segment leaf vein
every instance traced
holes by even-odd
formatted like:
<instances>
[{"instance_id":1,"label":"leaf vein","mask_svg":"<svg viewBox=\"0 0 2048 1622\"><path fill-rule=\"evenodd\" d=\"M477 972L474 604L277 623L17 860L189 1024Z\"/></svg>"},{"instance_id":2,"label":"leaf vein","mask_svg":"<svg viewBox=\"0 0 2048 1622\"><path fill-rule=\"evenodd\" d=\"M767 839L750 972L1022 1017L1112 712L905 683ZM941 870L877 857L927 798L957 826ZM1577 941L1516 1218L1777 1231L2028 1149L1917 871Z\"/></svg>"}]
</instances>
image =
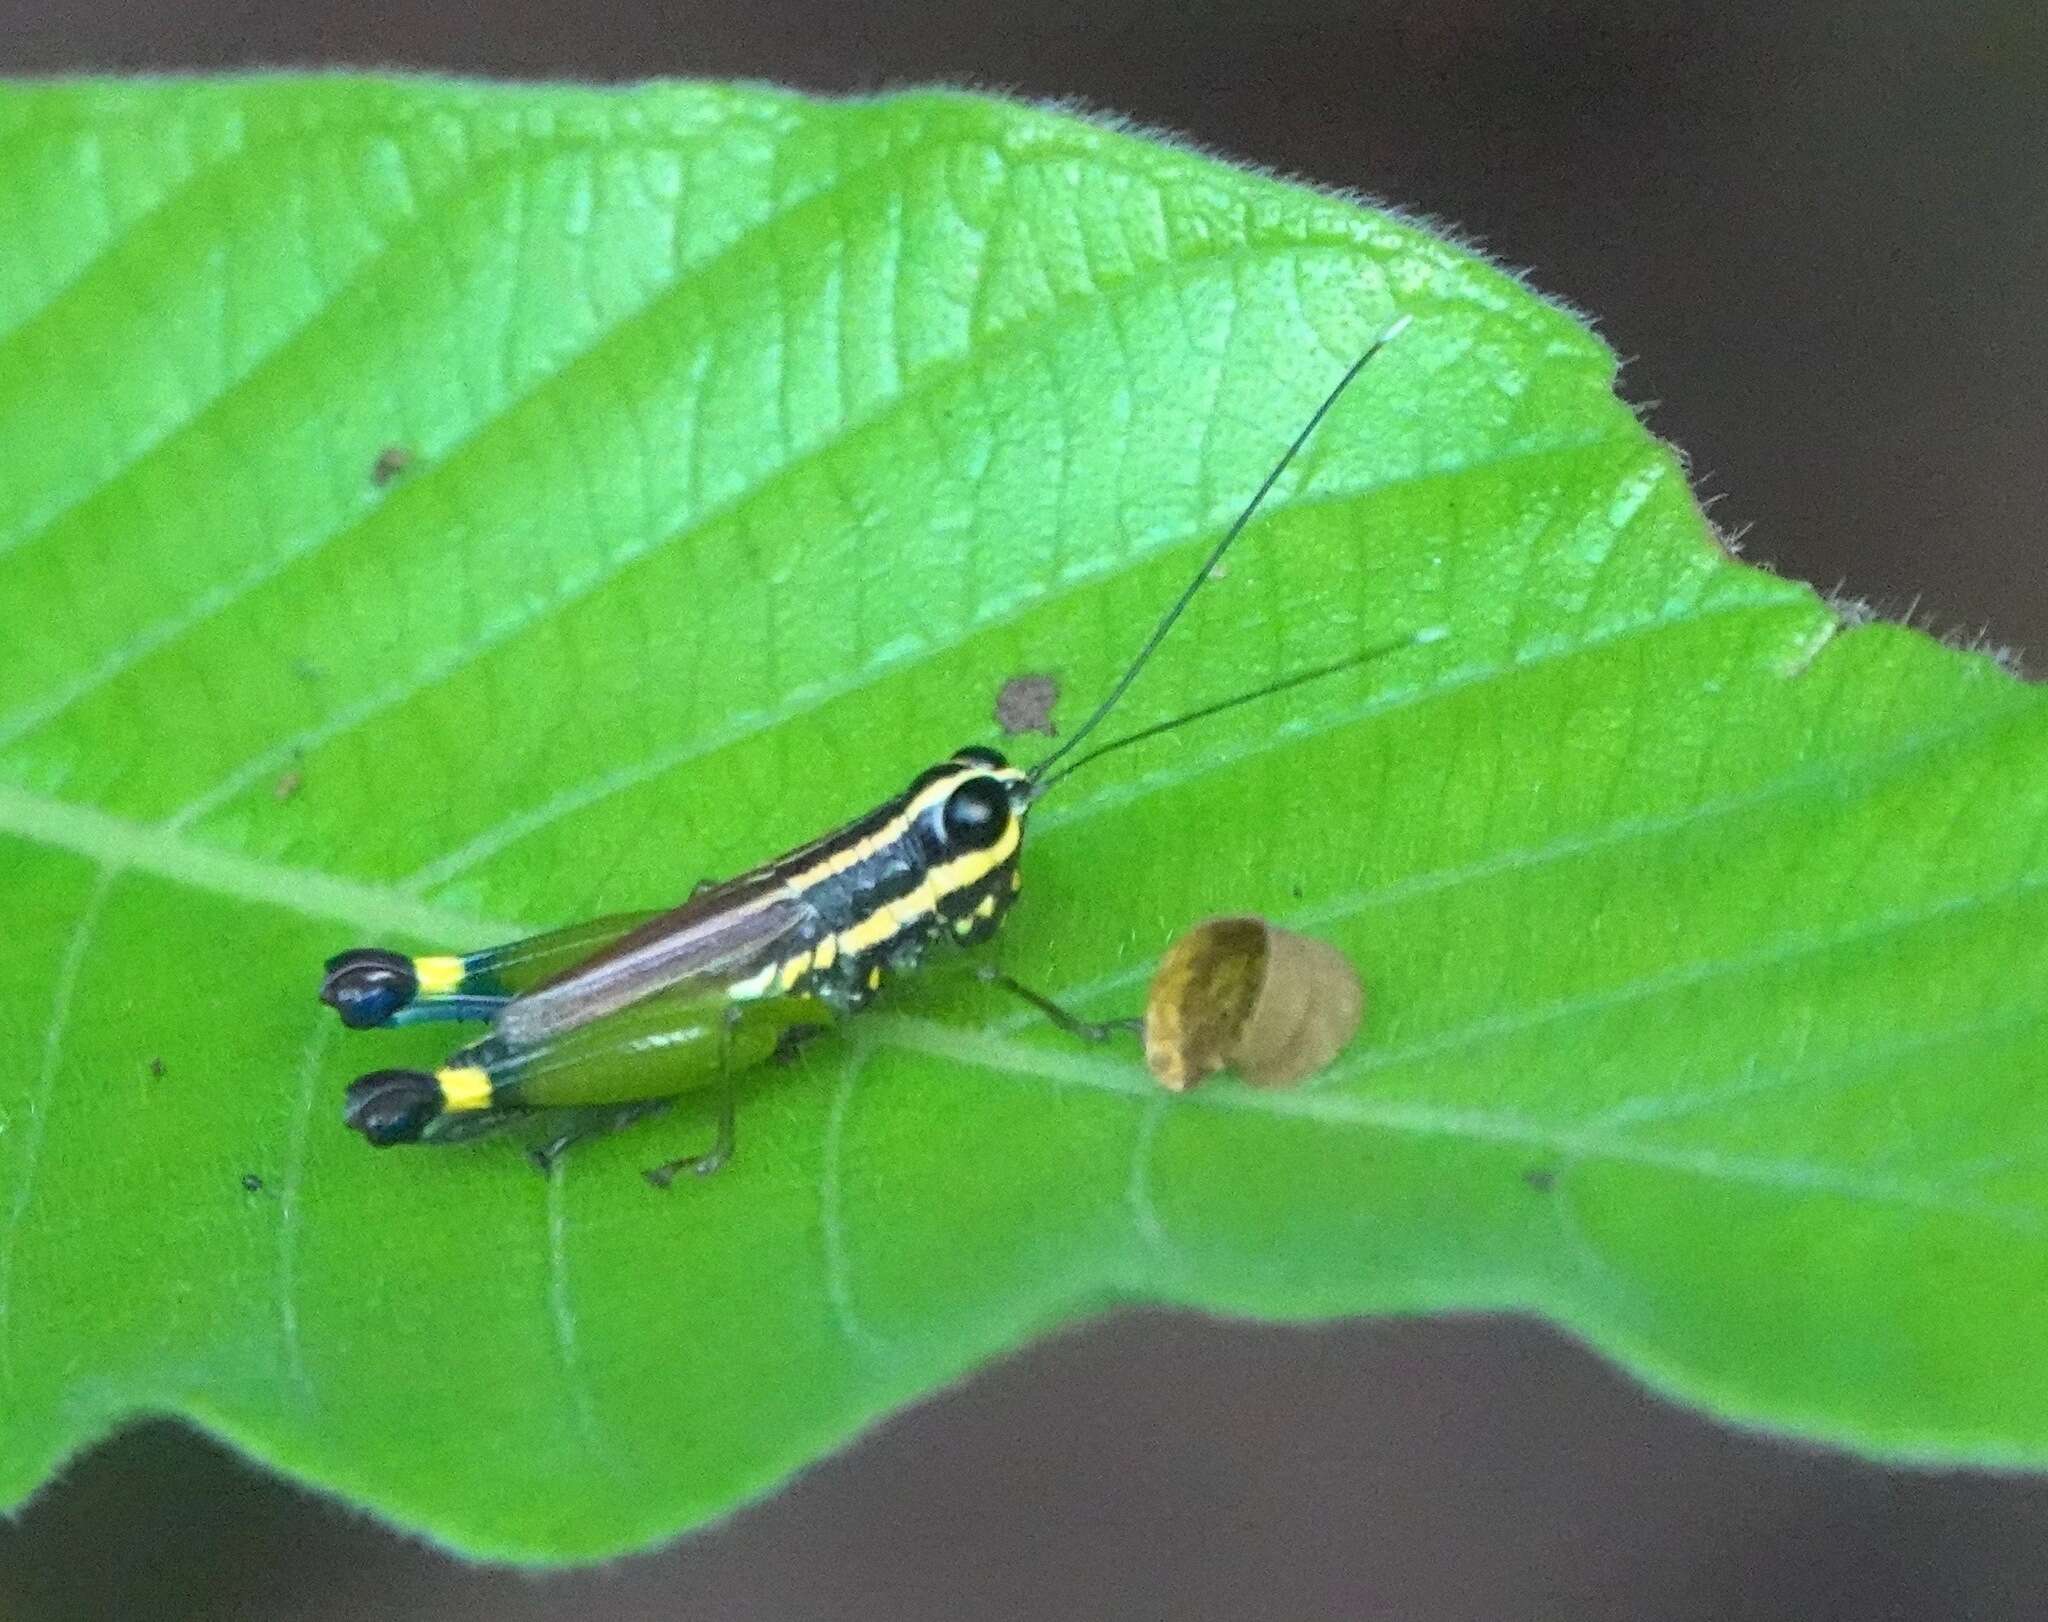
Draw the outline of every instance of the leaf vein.
<instances>
[{"instance_id":1,"label":"leaf vein","mask_svg":"<svg viewBox=\"0 0 2048 1622\"><path fill-rule=\"evenodd\" d=\"M337 922L371 935L388 933L460 948L511 939L535 932L523 924L479 918L424 903L388 886L243 855L169 833L159 826L138 824L97 809L57 800L0 783L0 837L10 836L229 898L270 906L307 918Z\"/></svg>"},{"instance_id":2,"label":"leaf vein","mask_svg":"<svg viewBox=\"0 0 2048 1622\"><path fill-rule=\"evenodd\" d=\"M599 1420L592 1391L581 1360L567 1256L566 1163L552 1167L546 1177L547 1310L554 1347L579 1435L594 1456L609 1460L613 1453Z\"/></svg>"},{"instance_id":3,"label":"leaf vein","mask_svg":"<svg viewBox=\"0 0 2048 1622\"><path fill-rule=\"evenodd\" d=\"M278 1207L279 1215L276 1261L277 1330L285 1375L292 1387L303 1395L313 1394L303 1356L297 1297L297 1252L302 1229L301 1198L315 1095L315 1087L333 1041L335 1027L323 1014L302 1051L287 1133L284 1174L280 1184Z\"/></svg>"},{"instance_id":4,"label":"leaf vein","mask_svg":"<svg viewBox=\"0 0 2048 1622\"><path fill-rule=\"evenodd\" d=\"M103 865L78 915L57 968L39 1067L27 1100L27 1115L19 1164L4 1230L0 1230L0 1384L10 1391L15 1388L13 1280L20 1233L32 1201L65 1036L70 1023L74 995L90 942L122 869L114 865Z\"/></svg>"},{"instance_id":5,"label":"leaf vein","mask_svg":"<svg viewBox=\"0 0 2048 1622\"><path fill-rule=\"evenodd\" d=\"M1511 873L1533 870L1578 856L1709 825L1769 807L1779 800L1838 789L1845 776L1885 774L1940 747L2011 722L2020 706L2016 704L1915 733L1880 752L1849 761L1835 760L1780 776L1759 789L1692 806L1666 816L1637 819L1568 835L1538 845L1516 846L1470 862L1413 874L1381 886L1345 892L1290 915L1292 922L1305 929L1342 921L1369 911ZM1153 966L1146 961L1058 991L1060 999L1084 1002L1148 979ZM1248 749L1209 757L1198 770L1162 777L1144 786L1146 795L1179 785L1293 740L1281 737ZM1062 815L1040 821L1041 837L1048 827L1082 822L1131 796L1104 794ZM1020 1011L1000 1021L1000 1028L1013 1032L1035 1023L1034 1015ZM1384 711L1378 704L1332 724L1342 725ZM1538 661L1525 661L1500 672L1504 674ZM1661 629L1655 621L1634 631Z\"/></svg>"},{"instance_id":6,"label":"leaf vein","mask_svg":"<svg viewBox=\"0 0 2048 1622\"><path fill-rule=\"evenodd\" d=\"M956 636L923 642L917 649L855 668L838 681L814 684L799 696L719 731L584 780L501 820L421 867L401 883L405 891L419 893L455 878L517 842L572 814L795 719L814 712L896 670L913 669L1044 608L1100 586L1120 570L1075 580L1066 590L1054 590L971 621ZM1688 618L1754 609L1759 605L1738 603L1693 614L1636 623L1606 635L1554 649L1499 667L1485 667L1471 680L1472 685L1606 645L1608 641L1676 625ZM1439 468L1411 476L1383 480L1368 487L1324 492L1287 503L1289 513L1345 505L1403 484L1453 476ZM1485 463L1568 455L1612 442L1603 434L1520 449ZM1217 534L1217 526L1207 524L1167 538L1151 553L1125 559L1120 567L1133 567ZM1415 693L1415 702L1468 684L1455 679ZM1083 813L1053 814L1039 818L1040 829L1082 819ZM1217 754L1208 764L1226 763L1240 757ZM1374 705L1360 714L1373 714L1398 705Z\"/></svg>"},{"instance_id":7,"label":"leaf vein","mask_svg":"<svg viewBox=\"0 0 2048 1622\"><path fill-rule=\"evenodd\" d=\"M296 350L350 313L338 307L422 235L440 229L446 211L489 184L508 177L523 184L535 162L531 148L513 148L468 170L414 204L437 209L394 222L393 234L252 368L75 500L0 550L0 556L29 545L107 490L146 468L163 450L203 426L218 411L290 359ZM165 616L133 635L92 669L0 720L0 747L18 741L151 656L213 621L236 603L301 562L353 537L383 508L376 503L351 513L334 528L303 533L227 585L214 585L187 608ZM664 307L675 294L718 272L764 233L784 224L824 194L813 192L782 203L703 261L683 267L674 279L653 290L644 303L603 330L442 447L437 458L411 481L416 490L446 476L454 453L471 444L512 411L542 399L590 357ZM585 150L591 143L563 141L544 147L540 156L549 162ZM856 168L832 184L849 184L860 176ZM649 143L638 150L664 153L670 149Z\"/></svg>"},{"instance_id":8,"label":"leaf vein","mask_svg":"<svg viewBox=\"0 0 2048 1622\"><path fill-rule=\"evenodd\" d=\"M838 1332L851 1348L871 1358L889 1355L894 1348L862 1319L855 1300L844 1215L843 1163L848 1114L858 1078L872 1049L858 1045L839 1070L826 1120L821 1151L820 1195L820 1226L825 1294Z\"/></svg>"},{"instance_id":9,"label":"leaf vein","mask_svg":"<svg viewBox=\"0 0 2048 1622\"><path fill-rule=\"evenodd\" d=\"M480 635L429 660L408 675L370 693L248 758L170 814L164 825L172 830L189 826L302 755L435 688L485 654L507 645L560 611L605 590L626 571L676 541L720 524L742 524L747 514L807 470L840 457L849 443L926 404L930 395L960 377L974 374L1088 309L1092 299L1068 298L990 339L933 363L857 421L844 424L817 444L794 451L715 506L662 533L641 536L615 547L594 567L563 579L550 594L535 593L485 627ZM1236 244L1150 266L1105 297L1133 297L1158 279L1171 280L1204 265L1266 255L1279 259L1354 245L1334 238L1327 242L1296 242L1278 246ZM624 339L702 278L695 273L668 286L658 297L607 329L601 338L478 426L472 438L514 407L534 401L588 357ZM364 518L323 539L323 547L348 536Z\"/></svg>"},{"instance_id":10,"label":"leaf vein","mask_svg":"<svg viewBox=\"0 0 2048 1622\"><path fill-rule=\"evenodd\" d=\"M224 151L209 156L155 202L113 234L38 305L23 312L15 324L0 330L0 354L26 341L31 329L81 286L136 233L166 219L189 201L198 188L258 155L265 147L248 145L242 120L237 119L232 144Z\"/></svg>"},{"instance_id":11,"label":"leaf vein","mask_svg":"<svg viewBox=\"0 0 2048 1622\"><path fill-rule=\"evenodd\" d=\"M1166 1093L1161 1092L1144 1106L1133 1140L1125 1189L1125 1206L1134 1230L1145 1249L1162 1260L1177 1265L1183 1262L1157 1208L1152 1186L1153 1166L1157 1140L1169 1103Z\"/></svg>"}]
</instances>

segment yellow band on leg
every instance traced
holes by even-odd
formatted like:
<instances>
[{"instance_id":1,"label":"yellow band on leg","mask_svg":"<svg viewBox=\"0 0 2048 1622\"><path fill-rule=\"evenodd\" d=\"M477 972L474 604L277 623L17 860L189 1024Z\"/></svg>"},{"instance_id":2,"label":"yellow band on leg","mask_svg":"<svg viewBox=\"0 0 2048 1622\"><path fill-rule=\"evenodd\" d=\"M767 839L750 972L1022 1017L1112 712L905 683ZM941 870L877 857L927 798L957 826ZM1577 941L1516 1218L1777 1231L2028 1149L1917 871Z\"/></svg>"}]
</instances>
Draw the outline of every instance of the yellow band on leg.
<instances>
[{"instance_id":1,"label":"yellow band on leg","mask_svg":"<svg viewBox=\"0 0 2048 1622\"><path fill-rule=\"evenodd\" d=\"M438 955L412 959L412 967L421 995L435 996L452 994L459 989L464 978L463 960L456 956Z\"/></svg>"},{"instance_id":2,"label":"yellow band on leg","mask_svg":"<svg viewBox=\"0 0 2048 1622\"><path fill-rule=\"evenodd\" d=\"M479 1066L447 1067L438 1071L435 1078L441 1090L443 1110L451 1113L480 1109L490 1106L493 1088L487 1071Z\"/></svg>"}]
</instances>

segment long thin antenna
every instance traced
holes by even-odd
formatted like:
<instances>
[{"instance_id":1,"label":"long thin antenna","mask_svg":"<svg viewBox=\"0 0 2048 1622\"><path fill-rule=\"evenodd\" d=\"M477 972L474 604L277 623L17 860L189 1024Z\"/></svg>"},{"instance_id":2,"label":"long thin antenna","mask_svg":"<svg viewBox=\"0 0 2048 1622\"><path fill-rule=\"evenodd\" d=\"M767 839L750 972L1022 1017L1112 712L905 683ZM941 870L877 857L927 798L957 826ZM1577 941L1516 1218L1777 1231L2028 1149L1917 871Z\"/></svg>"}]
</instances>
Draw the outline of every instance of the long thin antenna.
<instances>
[{"instance_id":1,"label":"long thin antenna","mask_svg":"<svg viewBox=\"0 0 2048 1622\"><path fill-rule=\"evenodd\" d=\"M1447 633L1443 626L1427 628L1304 671L1300 671L1253 690L1243 692L1127 734L1087 752L1057 772L1035 780L1038 796L1048 792L1050 788L1086 765L1129 746L1232 709L1344 671L1397 651L1442 640Z\"/></svg>"},{"instance_id":2,"label":"long thin antenna","mask_svg":"<svg viewBox=\"0 0 2048 1622\"><path fill-rule=\"evenodd\" d=\"M1413 320L1404 315L1391 324L1350 367L1313 413L1238 516L1212 548L1182 593L1163 615L1138 653L1099 705L1072 735L1030 769L1027 775L1034 784L1044 782L1047 770L1081 743L1115 707L1209 577L1211 571L1244 530L1272 489L1327 415L1364 367Z\"/></svg>"}]
</instances>

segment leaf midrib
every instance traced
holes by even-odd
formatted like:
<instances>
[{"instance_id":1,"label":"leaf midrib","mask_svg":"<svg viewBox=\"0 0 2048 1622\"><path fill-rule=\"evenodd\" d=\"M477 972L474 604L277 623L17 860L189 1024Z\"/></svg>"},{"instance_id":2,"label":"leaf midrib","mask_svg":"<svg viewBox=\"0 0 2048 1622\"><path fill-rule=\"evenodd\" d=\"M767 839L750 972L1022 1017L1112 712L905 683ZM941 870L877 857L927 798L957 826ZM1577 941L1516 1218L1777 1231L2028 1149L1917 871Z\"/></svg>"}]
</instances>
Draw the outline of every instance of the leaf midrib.
<instances>
[{"instance_id":1,"label":"leaf midrib","mask_svg":"<svg viewBox=\"0 0 2048 1622\"><path fill-rule=\"evenodd\" d=\"M371 935L387 934L442 941L509 939L533 932L531 925L475 917L413 898L388 886L248 856L191 841L164 827L141 824L92 808L0 783L0 836L10 835L80 856L114 871L144 873L224 897L272 906L309 919L345 924Z\"/></svg>"},{"instance_id":2,"label":"leaf midrib","mask_svg":"<svg viewBox=\"0 0 2048 1622\"><path fill-rule=\"evenodd\" d=\"M537 925L476 916L424 901L394 886L271 861L192 842L171 826L139 824L103 811L0 783L0 833L87 858L111 878L134 871L226 897L274 907L302 917L343 924L369 937L394 936L443 944L513 939L535 932ZM1944 745L2001 726L2016 715L2013 705L1988 705L1833 770L1792 770L1759 788L1664 817L1612 824L1436 873L1415 875L1393 888L1323 901L1294 921L1307 927L1422 890L1439 891L1505 871L1539 866L1589 850L1610 849L1751 812L1777 801L1830 791L1846 776L1875 778ZM2035 874L1985 894L1943 897L1928 905L1891 912L1847 936L1777 941L1766 953L1686 967L1657 979L1650 992L1670 984L1692 985L1702 976L1818 951L2042 889L2048 878ZM1375 715L1428 702L1449 692L1522 674L1534 666L1600 651L1616 642L1663 632L1706 615L1767 612L1776 604L1743 603L1634 625L1605 637L1419 687L1367 712ZM1085 986L1060 987L1061 996L1086 998L1135 985L1149 970L1141 963ZM1408 1056L1422 1056L1498 1033L1490 1024L1475 1032L1441 1033ZM1107 796L1076 808L1060 820L1069 826L1126 801L1124 796ZM1519 1016L1521 1024L1543 1023L1581 1012L1582 999ZM1312 733L1274 739L1267 748L1298 742L1361 717L1333 717ZM1645 994L1645 987L1634 985L1601 993L1588 1007ZM1207 759L1203 770L1223 769L1258 751L1239 751ZM1142 799L1196 774L1182 774L1142 789ZM1404 1056L1380 1054L1381 1069Z\"/></svg>"},{"instance_id":3,"label":"leaf midrib","mask_svg":"<svg viewBox=\"0 0 2048 1622\"><path fill-rule=\"evenodd\" d=\"M1792 1194L1830 1196L1883 1207L1976 1218L2037 1242L2048 1237L2048 1219L2035 1207L1957 1197L1939 1185L1865 1176L1821 1161L1741 1155L1652 1142L1618 1133L1597 1119L1588 1125L1555 1124L1508 1113L1313 1086L1297 1090L1257 1091L1241 1085L1218 1085L1185 1094L1181 1107L1335 1127L1537 1150L1560 1158L1559 1175L1578 1162L1605 1160ZM1021 1077L1115 1095L1136 1103L1154 1102L1161 1094L1140 1068L1073 1047L1057 1047L902 1013L870 1014L859 1049L886 1047L947 1060L1007 1078ZM1903 1053L2020 1025L2033 1017L2008 1015L1896 1044ZM1849 1056L1838 1065L1884 1062L1887 1050L1881 1045Z\"/></svg>"}]
</instances>

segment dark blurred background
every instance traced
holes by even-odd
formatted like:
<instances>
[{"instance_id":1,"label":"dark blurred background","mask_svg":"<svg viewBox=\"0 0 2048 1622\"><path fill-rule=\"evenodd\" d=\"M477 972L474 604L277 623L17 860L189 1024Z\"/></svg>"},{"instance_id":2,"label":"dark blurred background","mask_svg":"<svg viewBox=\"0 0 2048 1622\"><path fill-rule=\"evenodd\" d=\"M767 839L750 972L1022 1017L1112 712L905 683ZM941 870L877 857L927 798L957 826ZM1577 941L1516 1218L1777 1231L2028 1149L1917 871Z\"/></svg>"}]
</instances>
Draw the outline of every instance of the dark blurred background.
<instances>
[{"instance_id":1,"label":"dark blurred background","mask_svg":"<svg viewBox=\"0 0 2048 1622\"><path fill-rule=\"evenodd\" d=\"M515 76L742 76L845 92L938 80L1081 98L1268 166L1376 194L1449 222L1598 318L1654 428L1692 453L1697 482L1753 558L1943 630L2048 650L2048 575L2039 538L2048 487L2048 28L2038 4L1443 0L1429 5L1028 0L935 6L887 0L476 0L460 6L401 0L0 0L0 73L380 64ZM653 1616L804 1617L2013 1618L2048 1616L2048 1480L1899 1472L1719 1428L1660 1403L1571 1343L1530 1324L1476 1319L1281 1331L1134 1315L1044 1344L909 1414L722 1527L604 1570L543 1579L466 1567L257 1473L173 1426L138 1431L83 1461L0 1536L0 1611L14 1617Z\"/></svg>"}]
</instances>

